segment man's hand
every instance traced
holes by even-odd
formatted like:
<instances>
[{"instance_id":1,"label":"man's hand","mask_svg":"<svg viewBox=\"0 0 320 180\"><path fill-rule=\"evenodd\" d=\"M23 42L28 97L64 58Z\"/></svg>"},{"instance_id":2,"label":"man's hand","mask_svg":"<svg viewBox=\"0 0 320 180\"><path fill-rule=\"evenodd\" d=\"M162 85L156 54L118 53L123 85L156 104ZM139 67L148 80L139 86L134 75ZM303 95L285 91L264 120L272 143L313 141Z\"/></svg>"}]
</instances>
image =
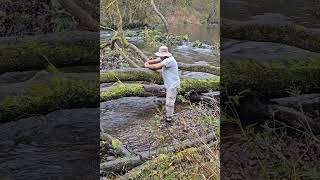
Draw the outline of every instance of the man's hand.
<instances>
[{"instance_id":1,"label":"man's hand","mask_svg":"<svg viewBox=\"0 0 320 180\"><path fill-rule=\"evenodd\" d=\"M147 62L144 64L145 68L148 68L152 70L158 70L165 66L163 63L161 63L151 64Z\"/></svg>"},{"instance_id":2,"label":"man's hand","mask_svg":"<svg viewBox=\"0 0 320 180\"><path fill-rule=\"evenodd\" d=\"M145 68L149 68L149 64L150 66L149 62L145 62L144 65Z\"/></svg>"}]
</instances>

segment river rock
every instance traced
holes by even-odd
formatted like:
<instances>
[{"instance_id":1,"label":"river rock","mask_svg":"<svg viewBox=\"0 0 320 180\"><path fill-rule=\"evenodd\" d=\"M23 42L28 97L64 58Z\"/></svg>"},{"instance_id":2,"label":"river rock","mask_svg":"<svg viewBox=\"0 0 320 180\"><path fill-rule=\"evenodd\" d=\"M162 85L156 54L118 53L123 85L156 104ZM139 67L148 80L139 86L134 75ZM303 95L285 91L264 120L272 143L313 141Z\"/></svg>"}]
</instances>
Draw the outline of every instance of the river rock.
<instances>
[{"instance_id":1,"label":"river rock","mask_svg":"<svg viewBox=\"0 0 320 180\"><path fill-rule=\"evenodd\" d=\"M163 101L163 98L151 97L124 97L119 99L108 101L100 103L100 117L102 129L106 132L114 136L115 128L119 129L129 127L138 123L143 125L145 120L154 115L153 113L157 110L155 109L160 106Z\"/></svg>"},{"instance_id":2,"label":"river rock","mask_svg":"<svg viewBox=\"0 0 320 180\"><path fill-rule=\"evenodd\" d=\"M181 78L185 78L200 79L214 79L218 77L218 76L208 73L200 72L194 72L184 71L183 73L182 71Z\"/></svg>"},{"instance_id":3,"label":"river rock","mask_svg":"<svg viewBox=\"0 0 320 180\"><path fill-rule=\"evenodd\" d=\"M32 117L0 125L0 174L8 176L4 179L65 179L79 178L90 174L91 178L100 176L96 171L99 168L97 155L100 153L97 149L99 145L99 122L97 118L100 110L96 108L83 109L76 109L60 110L41 116Z\"/></svg>"},{"instance_id":4,"label":"river rock","mask_svg":"<svg viewBox=\"0 0 320 180\"><path fill-rule=\"evenodd\" d=\"M267 42L245 41L231 41L226 41L227 45L222 44L222 47L226 47L222 51L223 56L227 59L243 59L245 58L254 60L261 63L269 63L273 61L291 60L308 59L320 57L320 53L317 53L306 50L292 46L287 45L278 43Z\"/></svg>"}]
</instances>

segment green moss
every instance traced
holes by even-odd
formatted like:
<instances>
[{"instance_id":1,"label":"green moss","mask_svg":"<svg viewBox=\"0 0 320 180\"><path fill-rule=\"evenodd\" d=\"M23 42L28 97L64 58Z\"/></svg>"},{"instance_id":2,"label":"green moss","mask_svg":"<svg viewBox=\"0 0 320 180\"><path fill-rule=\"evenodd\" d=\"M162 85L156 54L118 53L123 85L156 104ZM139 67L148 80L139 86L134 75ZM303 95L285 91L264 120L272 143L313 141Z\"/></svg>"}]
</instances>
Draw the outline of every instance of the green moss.
<instances>
[{"instance_id":1,"label":"green moss","mask_svg":"<svg viewBox=\"0 0 320 180\"><path fill-rule=\"evenodd\" d=\"M222 26L221 34L223 38L228 38L241 39L245 40L273 42L285 44L302 48L307 49L311 51L320 52L320 33L312 32L306 30L303 26L291 25L274 25L252 24L248 24L246 25Z\"/></svg>"},{"instance_id":2,"label":"green moss","mask_svg":"<svg viewBox=\"0 0 320 180\"><path fill-rule=\"evenodd\" d=\"M142 179L188 179L191 177L195 177L194 172L195 171L194 167L190 166L194 158L198 160L202 158L199 152L196 148L189 148L180 152L167 154L161 154L156 158L147 162L146 161L147 168L135 174L130 178L135 180Z\"/></svg>"},{"instance_id":3,"label":"green moss","mask_svg":"<svg viewBox=\"0 0 320 180\"><path fill-rule=\"evenodd\" d=\"M274 97L276 96L289 95L289 91L293 89L299 89L302 93L306 93L311 92L316 89L319 89L320 85L320 60L308 61L296 61L268 64L259 64L253 61L247 60L241 60L239 61L224 61L222 65L224 68L224 72L221 77L223 79L221 85L222 90L230 95L235 95L242 91L246 90L250 90L261 95Z\"/></svg>"},{"instance_id":4,"label":"green moss","mask_svg":"<svg viewBox=\"0 0 320 180\"><path fill-rule=\"evenodd\" d=\"M10 96L0 103L0 116L1 122L6 122L28 117L35 115L42 114L46 114L55 110L60 109L72 108L93 107L97 107L99 102L99 94L98 96L99 88L98 83L91 82L87 81L77 80L68 80L60 78L55 78L50 82L46 84L35 84L31 85L25 94L16 96Z\"/></svg>"},{"instance_id":5,"label":"green moss","mask_svg":"<svg viewBox=\"0 0 320 180\"><path fill-rule=\"evenodd\" d=\"M210 65L211 66L204 66L184 67L183 66L179 67L180 70L187 71L199 72L203 72L210 73L216 75L220 75L220 68Z\"/></svg>"},{"instance_id":6,"label":"green moss","mask_svg":"<svg viewBox=\"0 0 320 180\"><path fill-rule=\"evenodd\" d=\"M180 94L184 94L190 92L196 91L197 92L202 92L215 91L220 89L220 77L219 77L215 79L187 79L181 80L180 90Z\"/></svg>"},{"instance_id":7,"label":"green moss","mask_svg":"<svg viewBox=\"0 0 320 180\"><path fill-rule=\"evenodd\" d=\"M74 46L54 45L50 45L41 43L27 42L29 43L18 44L6 46L0 46L0 60L0 73L11 71L18 71L40 69L44 68L48 65L47 61L41 57L41 55L45 56L55 67L61 67L75 65L84 65L97 64L97 56L99 49L95 46L88 46L90 45L82 46Z\"/></svg>"},{"instance_id":8,"label":"green moss","mask_svg":"<svg viewBox=\"0 0 320 180\"><path fill-rule=\"evenodd\" d=\"M122 97L131 96L143 96L145 95L144 88L143 84L130 84L116 83L116 84L112 86L109 90L100 94L100 101L106 101Z\"/></svg>"},{"instance_id":9,"label":"green moss","mask_svg":"<svg viewBox=\"0 0 320 180\"><path fill-rule=\"evenodd\" d=\"M151 73L153 72L138 71L134 71L130 72L130 71L125 72L115 71L108 71L100 74L100 83L107 83L121 81L146 81L155 83L159 84L162 83L162 77L160 73L156 72Z\"/></svg>"},{"instance_id":10,"label":"green moss","mask_svg":"<svg viewBox=\"0 0 320 180\"><path fill-rule=\"evenodd\" d=\"M119 98L121 97L140 96L146 96L151 95L144 91L144 85L142 84L130 84L116 83L116 84L112 86L109 90L101 93L100 96L100 101L106 101ZM215 78L217 79L203 79L199 80L195 79L185 79L181 80L181 87L179 91L179 94L184 94L194 92L194 91L199 92L206 92L210 91L219 90L220 82L220 78Z\"/></svg>"}]
</instances>

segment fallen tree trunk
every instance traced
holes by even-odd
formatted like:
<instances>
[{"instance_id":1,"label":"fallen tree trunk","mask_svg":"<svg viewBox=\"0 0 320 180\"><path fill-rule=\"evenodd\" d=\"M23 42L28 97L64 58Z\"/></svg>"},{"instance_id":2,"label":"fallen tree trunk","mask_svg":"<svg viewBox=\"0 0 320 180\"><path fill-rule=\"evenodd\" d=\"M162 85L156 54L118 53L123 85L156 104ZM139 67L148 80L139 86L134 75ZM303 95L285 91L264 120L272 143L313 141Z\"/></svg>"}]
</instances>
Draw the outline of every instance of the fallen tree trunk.
<instances>
[{"instance_id":1,"label":"fallen tree trunk","mask_svg":"<svg viewBox=\"0 0 320 180\"><path fill-rule=\"evenodd\" d=\"M206 136L202 139L192 140L188 140L184 142L181 142L181 144L177 144L164 148L160 148L156 150L148 152L144 152L137 154L139 155L134 157L128 158L123 158L118 160L102 163L100 165L100 172L113 173L115 173L123 171L127 171L133 168L142 164L146 161L151 159L154 156L156 156L162 153L171 153L181 151L187 148L194 147L201 145L204 143L209 143L210 141L214 141L216 137L214 133L211 133Z\"/></svg>"},{"instance_id":2,"label":"fallen tree trunk","mask_svg":"<svg viewBox=\"0 0 320 180\"><path fill-rule=\"evenodd\" d=\"M167 21L160 11L159 11L154 2L154 0L152 0L150 1L153 8L158 15L161 19L165 26L167 34L169 34L169 25Z\"/></svg>"},{"instance_id":3,"label":"fallen tree trunk","mask_svg":"<svg viewBox=\"0 0 320 180\"><path fill-rule=\"evenodd\" d=\"M128 148L126 148L121 144L120 143L119 148L120 152L123 157L128 157L132 155L127 149ZM110 135L106 133L100 133L100 139L103 140L107 141L112 143L115 139Z\"/></svg>"},{"instance_id":4,"label":"fallen tree trunk","mask_svg":"<svg viewBox=\"0 0 320 180\"><path fill-rule=\"evenodd\" d=\"M133 61L129 58L127 56L122 50L115 42L114 45L114 46L117 52L119 52L122 57L126 60L131 67L140 68L140 66L138 65Z\"/></svg>"},{"instance_id":5,"label":"fallen tree trunk","mask_svg":"<svg viewBox=\"0 0 320 180\"><path fill-rule=\"evenodd\" d=\"M265 98L270 98L290 96L289 89L296 88L303 93L310 93L319 91L320 79L320 65L317 59L308 61L304 60L296 61L293 63L281 62L269 64L260 64L254 61L242 59L241 61L230 61L226 60L221 63L224 68L224 73L222 73L221 77L224 81L221 81L221 87L224 88L229 96L238 94L242 91L250 90L257 93ZM222 96L227 94L223 93Z\"/></svg>"},{"instance_id":6,"label":"fallen tree trunk","mask_svg":"<svg viewBox=\"0 0 320 180\"><path fill-rule=\"evenodd\" d=\"M216 67L212 65L208 64L190 64L179 62L178 63L178 68L181 70L187 71L202 72L210 73L216 75L220 75L220 67Z\"/></svg>"},{"instance_id":7,"label":"fallen tree trunk","mask_svg":"<svg viewBox=\"0 0 320 180\"><path fill-rule=\"evenodd\" d=\"M162 83L162 77L160 73L156 71L153 71L149 69L145 68L127 68L125 69L119 69L108 71L101 71L100 76L100 83L107 83L121 81L146 81L158 84Z\"/></svg>"},{"instance_id":8,"label":"fallen tree trunk","mask_svg":"<svg viewBox=\"0 0 320 180\"><path fill-rule=\"evenodd\" d=\"M18 71L45 69L48 65L48 62L42 57L44 56L56 67L64 67L78 65L98 65L97 57L96 55L99 51L98 43L97 45L98 33L82 32L73 32L69 33L58 33L33 37L28 37L20 39L5 38L0 41L6 42L0 46L0 66L0 73ZM95 40L95 36L97 36Z\"/></svg>"},{"instance_id":9,"label":"fallen tree trunk","mask_svg":"<svg viewBox=\"0 0 320 180\"><path fill-rule=\"evenodd\" d=\"M151 85L137 84L128 84L118 83L108 88L108 90L100 93L100 101L106 101L119 98L121 97L140 96L155 96L164 97L165 95L165 90L164 86L155 84ZM181 86L180 84L179 94L183 95L189 92L198 93L206 92L211 91L215 91L219 90L220 83L220 79L218 78L216 79L185 79L181 80Z\"/></svg>"},{"instance_id":10,"label":"fallen tree trunk","mask_svg":"<svg viewBox=\"0 0 320 180\"><path fill-rule=\"evenodd\" d=\"M127 43L127 47L132 49L133 50L146 62L146 61L150 59L138 48L133 44L128 42Z\"/></svg>"},{"instance_id":11,"label":"fallen tree trunk","mask_svg":"<svg viewBox=\"0 0 320 180\"><path fill-rule=\"evenodd\" d=\"M153 71L149 69L145 68L128 68L124 69L119 69L108 71L101 71L100 76L100 82L103 83L107 83L121 81L146 81L150 82L157 83L157 84L162 83L162 78L161 74L157 71ZM210 72L210 73L215 75L219 75L220 68L217 68L211 65L199 65L187 64L183 63L183 65L178 67L180 68L178 69L191 71L196 70L198 71L196 72ZM213 70L215 69L216 71Z\"/></svg>"}]
</instances>

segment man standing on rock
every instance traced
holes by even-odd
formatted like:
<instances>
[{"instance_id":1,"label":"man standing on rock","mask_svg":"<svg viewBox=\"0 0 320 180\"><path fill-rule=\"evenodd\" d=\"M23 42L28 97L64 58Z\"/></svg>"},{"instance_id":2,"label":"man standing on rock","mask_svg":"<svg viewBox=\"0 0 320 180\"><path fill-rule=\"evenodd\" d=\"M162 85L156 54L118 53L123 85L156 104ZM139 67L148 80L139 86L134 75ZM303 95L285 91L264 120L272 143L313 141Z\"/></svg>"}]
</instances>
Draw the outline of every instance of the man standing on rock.
<instances>
[{"instance_id":1,"label":"man standing on rock","mask_svg":"<svg viewBox=\"0 0 320 180\"><path fill-rule=\"evenodd\" d=\"M175 102L178 91L178 89L180 85L180 80L178 70L178 66L176 60L168 50L168 47L164 46L159 47L159 51L154 54L160 58L149 60L144 64L145 67L153 70L157 70L162 69L162 74L164 83L166 90L166 124L167 122L170 126L171 125L173 121L174 107Z\"/></svg>"}]
</instances>

